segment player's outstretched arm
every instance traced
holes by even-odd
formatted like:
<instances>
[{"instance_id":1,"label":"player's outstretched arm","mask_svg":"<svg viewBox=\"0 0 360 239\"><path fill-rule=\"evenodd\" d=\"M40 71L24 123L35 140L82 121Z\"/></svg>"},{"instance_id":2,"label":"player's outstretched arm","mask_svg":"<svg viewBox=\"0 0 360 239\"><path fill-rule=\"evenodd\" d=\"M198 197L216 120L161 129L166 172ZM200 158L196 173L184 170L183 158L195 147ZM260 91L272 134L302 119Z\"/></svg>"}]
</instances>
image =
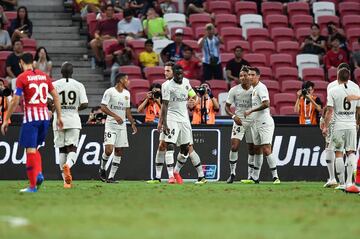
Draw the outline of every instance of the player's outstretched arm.
<instances>
[{"instance_id":1,"label":"player's outstretched arm","mask_svg":"<svg viewBox=\"0 0 360 239\"><path fill-rule=\"evenodd\" d=\"M129 108L126 109L126 114L129 121L130 121L133 132L133 134L136 134L137 132L136 122L133 117L131 113L131 109Z\"/></svg>"},{"instance_id":2,"label":"player's outstretched arm","mask_svg":"<svg viewBox=\"0 0 360 239\"><path fill-rule=\"evenodd\" d=\"M360 100L360 96L356 95L350 95L346 97L347 101L349 101Z\"/></svg>"},{"instance_id":3,"label":"player's outstretched arm","mask_svg":"<svg viewBox=\"0 0 360 239\"><path fill-rule=\"evenodd\" d=\"M61 111L61 107L58 94L55 88L54 89L50 91L51 96L52 96L55 108L55 110L57 114L57 126L60 130L61 129L63 128L63 124Z\"/></svg>"},{"instance_id":4,"label":"player's outstretched arm","mask_svg":"<svg viewBox=\"0 0 360 239\"><path fill-rule=\"evenodd\" d=\"M15 94L12 99L5 118L1 127L1 131L3 135L5 135L7 131L9 119L11 118L11 116L15 110L18 105L19 105L20 98L21 97Z\"/></svg>"},{"instance_id":5,"label":"player's outstretched arm","mask_svg":"<svg viewBox=\"0 0 360 239\"><path fill-rule=\"evenodd\" d=\"M118 124L122 124L123 123L123 119L115 113L110 110L107 106L108 105L101 104L101 108L102 112L109 116L113 117L117 122Z\"/></svg>"}]
</instances>

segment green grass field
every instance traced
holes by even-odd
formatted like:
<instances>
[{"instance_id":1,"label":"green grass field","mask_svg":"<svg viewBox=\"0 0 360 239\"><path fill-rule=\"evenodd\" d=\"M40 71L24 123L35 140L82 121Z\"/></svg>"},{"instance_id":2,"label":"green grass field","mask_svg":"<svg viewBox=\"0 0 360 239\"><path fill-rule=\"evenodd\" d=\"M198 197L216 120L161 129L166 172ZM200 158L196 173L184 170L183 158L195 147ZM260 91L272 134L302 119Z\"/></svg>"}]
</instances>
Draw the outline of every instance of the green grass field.
<instances>
[{"instance_id":1,"label":"green grass field","mask_svg":"<svg viewBox=\"0 0 360 239\"><path fill-rule=\"evenodd\" d=\"M26 181L0 181L0 239L34 238L61 239L83 238L87 239L130 238L169 238L173 239L212 238L276 239L319 238L357 238L360 233L360 196L347 194L331 189L323 189L321 183L312 183L302 182L273 185L265 183L258 185L242 185L238 183L231 185L223 183L210 183L201 186L188 183L181 185L148 185L143 182L121 182L115 185L92 181L76 181L74 189L64 190L60 181L46 181L40 192L29 195L21 195L16 191L26 185ZM10 217L27 219L29 224L16 225Z\"/></svg>"}]
</instances>

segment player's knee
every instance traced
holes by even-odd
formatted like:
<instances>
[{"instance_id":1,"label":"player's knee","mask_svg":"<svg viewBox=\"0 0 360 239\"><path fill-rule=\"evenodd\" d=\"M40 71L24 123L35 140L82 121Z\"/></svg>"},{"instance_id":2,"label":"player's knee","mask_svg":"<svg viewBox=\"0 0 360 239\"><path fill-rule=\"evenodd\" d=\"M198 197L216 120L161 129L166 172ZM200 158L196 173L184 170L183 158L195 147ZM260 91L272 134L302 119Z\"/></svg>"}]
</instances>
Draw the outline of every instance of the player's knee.
<instances>
[{"instance_id":1,"label":"player's knee","mask_svg":"<svg viewBox=\"0 0 360 239\"><path fill-rule=\"evenodd\" d=\"M166 151L167 147L166 143L163 141L161 141L158 148L160 152L161 151Z\"/></svg>"},{"instance_id":2,"label":"player's knee","mask_svg":"<svg viewBox=\"0 0 360 239\"><path fill-rule=\"evenodd\" d=\"M113 151L113 147L109 146L105 146L105 152L106 156L110 156L111 155Z\"/></svg>"},{"instance_id":3,"label":"player's knee","mask_svg":"<svg viewBox=\"0 0 360 239\"><path fill-rule=\"evenodd\" d=\"M181 145L180 148L180 153L184 155L188 155L189 151L189 144L183 144L185 145Z\"/></svg>"},{"instance_id":4,"label":"player's knee","mask_svg":"<svg viewBox=\"0 0 360 239\"><path fill-rule=\"evenodd\" d=\"M175 144L172 143L168 143L166 149L167 147L167 151L175 151Z\"/></svg>"},{"instance_id":5,"label":"player's knee","mask_svg":"<svg viewBox=\"0 0 360 239\"><path fill-rule=\"evenodd\" d=\"M264 146L262 150L264 155L267 156L271 154L271 146L265 146L265 148Z\"/></svg>"}]
</instances>

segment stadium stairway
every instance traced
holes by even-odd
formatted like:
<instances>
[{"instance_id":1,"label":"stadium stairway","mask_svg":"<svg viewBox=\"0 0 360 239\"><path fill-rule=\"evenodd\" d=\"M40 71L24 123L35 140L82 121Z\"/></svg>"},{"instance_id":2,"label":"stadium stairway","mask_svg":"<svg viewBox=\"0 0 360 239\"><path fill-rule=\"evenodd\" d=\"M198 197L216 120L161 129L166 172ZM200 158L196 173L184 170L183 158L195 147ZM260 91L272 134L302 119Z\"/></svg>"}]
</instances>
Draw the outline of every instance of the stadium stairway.
<instances>
[{"instance_id":1,"label":"stadium stairway","mask_svg":"<svg viewBox=\"0 0 360 239\"><path fill-rule=\"evenodd\" d=\"M74 66L74 73L73 77L84 84L87 91L89 102L89 107L93 107L99 105L101 100L102 95L109 86L109 82L104 80L103 69L91 69L90 57L87 59L89 52L87 48L87 37L80 34L80 22L73 20L72 13L68 12L64 12L64 0L53 0L49 1L39 0L20 0L18 4L19 6L23 5L27 7L29 12L29 17L33 24L33 37L37 42L37 46L45 46L53 63L53 76L54 80L61 78L60 65L65 61L70 61Z\"/></svg>"}]
</instances>

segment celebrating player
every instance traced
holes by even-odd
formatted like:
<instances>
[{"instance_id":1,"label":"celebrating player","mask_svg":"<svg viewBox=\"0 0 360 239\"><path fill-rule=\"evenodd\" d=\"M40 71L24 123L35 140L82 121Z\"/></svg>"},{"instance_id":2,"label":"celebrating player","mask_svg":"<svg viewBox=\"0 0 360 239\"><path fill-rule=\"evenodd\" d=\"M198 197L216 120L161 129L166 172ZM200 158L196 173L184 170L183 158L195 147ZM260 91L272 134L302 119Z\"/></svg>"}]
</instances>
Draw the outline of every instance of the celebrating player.
<instances>
[{"instance_id":1,"label":"celebrating player","mask_svg":"<svg viewBox=\"0 0 360 239\"><path fill-rule=\"evenodd\" d=\"M327 97L327 110L324 121L324 126L322 130L323 134L327 135L332 116L334 120L334 127L329 146L331 150L335 151L336 160L335 161L336 170L338 173L340 184L337 189L345 190L347 184L349 187L352 183L352 176L355 169L357 160L355 155L357 144L357 123L360 119L356 117L360 112L360 102L358 101L351 102L347 100L347 96L352 95L360 95L360 90L358 85L349 83L349 79L351 75L350 71L346 67L338 69L338 85L331 88ZM345 186L345 167L343 159L343 153L345 150L347 157L347 173L348 175Z\"/></svg>"},{"instance_id":2,"label":"celebrating player","mask_svg":"<svg viewBox=\"0 0 360 239\"><path fill-rule=\"evenodd\" d=\"M259 183L259 176L263 160L263 153L266 158L272 174L274 184L281 184L277 173L276 160L272 154L272 150L271 145L275 127L273 119L270 114L270 103L269 94L267 88L260 80L260 73L259 69L255 67L251 67L249 71L249 75L251 83L253 87L252 100L252 109L245 112L243 116L247 117L252 114L253 115L252 132L253 139L254 145L254 165L253 178L252 178L255 183Z\"/></svg>"},{"instance_id":3,"label":"celebrating player","mask_svg":"<svg viewBox=\"0 0 360 239\"><path fill-rule=\"evenodd\" d=\"M126 89L129 83L127 74L118 73L115 78L116 85L106 90L103 96L101 104L101 109L107 116L105 124L104 140L105 150L102 156L102 158L99 172L101 181L109 183L118 183L114 178L120 164L123 153L123 148L128 147L128 140L126 123L125 122L127 117L130 121L133 132L133 134L137 133L137 129L130 110L130 93ZM107 162L114 150L114 155L111 166L110 172L106 180L106 171L105 167Z\"/></svg>"},{"instance_id":4,"label":"celebrating player","mask_svg":"<svg viewBox=\"0 0 360 239\"><path fill-rule=\"evenodd\" d=\"M54 141L55 147L58 147L60 152L59 157L59 164L64 182L64 188L71 188L72 184L72 176L70 170L75 163L77 158L76 154L79 137L81 126L81 121L78 112L87 108L88 102L84 85L76 80L71 78L73 73L73 64L64 61L61 68L62 78L55 82L54 81L54 86L60 97L61 106L64 125L62 130L56 129L55 124L57 117L56 112L54 115L53 127L54 133Z\"/></svg>"},{"instance_id":5,"label":"celebrating player","mask_svg":"<svg viewBox=\"0 0 360 239\"><path fill-rule=\"evenodd\" d=\"M195 157L193 154L195 151L190 152L190 148L189 145L192 144L192 131L189 116L187 110L187 102L189 97L195 97L196 95L190 84L188 79L183 78L183 71L182 67L178 65L173 65L173 79L162 85L162 105L160 123L165 134L165 141L167 145L167 150L165 155L166 162L174 162L174 153L176 145L180 145L180 152L177 157L177 162L174 171L174 176L177 183L182 184L183 181L180 175L180 171L190 154L190 156L193 164L197 170L198 174L198 180L195 184L203 184L207 182L204 176L199 156Z\"/></svg>"},{"instance_id":6,"label":"celebrating player","mask_svg":"<svg viewBox=\"0 0 360 239\"><path fill-rule=\"evenodd\" d=\"M250 84L248 74L249 70L247 66L242 66L240 73L239 84L230 89L228 97L226 103L225 109L228 115L231 116L234 121L233 126L231 137L231 148L229 156L230 170L230 175L228 179L227 178L227 183L233 183L236 173L236 166L238 158L238 151L240 147L240 143L244 136L247 144L249 153L248 158L248 180L242 180L243 183L253 183L252 176L254 164L254 154L253 149L254 147L251 132L251 115L246 118L244 116L244 111L251 109L251 100L253 88ZM230 108L233 103L235 107L235 115Z\"/></svg>"},{"instance_id":7,"label":"celebrating player","mask_svg":"<svg viewBox=\"0 0 360 239\"><path fill-rule=\"evenodd\" d=\"M24 95L24 117L20 135L20 145L26 149L26 166L27 174L30 184L27 188L20 190L20 192L29 193L37 192L44 179L42 172L41 154L38 150L38 146L43 145L50 122L47 106L48 92L53 97L55 109L57 114L56 125L61 130L63 126L60 104L58 95L52 84L51 80L48 75L39 70L33 70L33 56L29 53L25 53L21 56L20 63L24 72L17 77L16 84L16 90L1 129L3 136L7 132L8 126L8 121L17 106L18 106L21 96Z\"/></svg>"}]
</instances>

